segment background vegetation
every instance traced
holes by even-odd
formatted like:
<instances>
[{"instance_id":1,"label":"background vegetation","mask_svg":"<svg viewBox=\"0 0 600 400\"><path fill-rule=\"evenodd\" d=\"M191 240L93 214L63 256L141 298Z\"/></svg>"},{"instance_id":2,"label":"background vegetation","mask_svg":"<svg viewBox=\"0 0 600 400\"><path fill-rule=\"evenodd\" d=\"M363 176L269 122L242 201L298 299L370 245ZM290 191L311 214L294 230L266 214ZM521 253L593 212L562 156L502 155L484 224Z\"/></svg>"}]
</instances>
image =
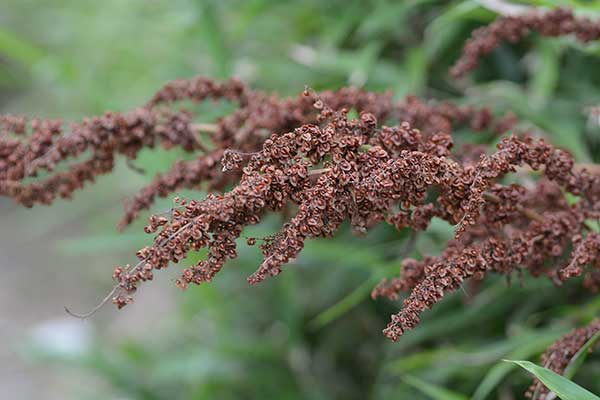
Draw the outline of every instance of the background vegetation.
<instances>
[{"instance_id":1,"label":"background vegetation","mask_svg":"<svg viewBox=\"0 0 600 400\"><path fill-rule=\"evenodd\" d=\"M207 399L249 398L310 399L401 399L520 398L531 380L525 371L499 360L506 358L537 361L537 355L560 334L599 315L600 299L581 291L577 281L558 289L545 280L509 284L503 279L487 278L481 287L467 286L428 313L422 324L393 345L380 334L396 304L368 298L373 283L397 270L407 237L382 226L360 239L343 230L335 239L311 242L298 260L279 277L249 289L244 278L260 262L257 249L247 249L210 285L195 287L182 294L171 288L172 271L159 274L156 289L144 289L136 304L120 313L108 308L84 324L64 320L62 308L49 299L41 323L36 309L46 303L42 294L56 295L63 303L86 309L110 287L111 265L122 262L146 239L137 225L118 235L114 227L121 210L120 202L182 155L176 151L146 151L136 163L149 172L142 177L123 167L69 202L62 201L51 209L19 210L6 200L0 199L2 241L0 253L22 256L31 249L11 250L11 243L43 241L53 256L43 255L25 271L39 277L24 284L8 271L15 266L7 255L0 259L0 269L7 274L6 289L19 305L31 296L39 300L22 310L30 316L26 332L5 330L16 359L0 357L0 362L24 362L23 377L33 370L40 392L35 395L48 398L41 388L52 386L58 398ZM0 6L0 111L73 119L110 110L125 110L144 102L164 80L201 74L215 78L235 75L257 87L285 94L298 93L307 84L316 89L355 85L374 90L391 90L397 99L410 93L432 98L452 98L463 103L487 104L499 111L509 109L573 153L582 162L600 162L600 129L583 113L586 108L600 103L600 43L583 46L568 38L546 39L532 36L518 46L502 45L468 79L454 83L446 73L472 29L493 20L496 14L476 1L394 0L349 1L199 0L151 1L3 0ZM452 227L436 220L428 232L418 237L411 257L435 253L452 234ZM592 355L573 380L600 394L600 358ZM537 1L526 2L537 5L565 4L584 14L600 16L600 1ZM202 106L207 119L225 110L226 104ZM17 318L13 307L1 307L1 322ZM278 221L254 229L258 237L273 231ZM169 209L169 199L155 206L154 210ZM473 139L467 131L458 133L457 140Z\"/></svg>"}]
</instances>

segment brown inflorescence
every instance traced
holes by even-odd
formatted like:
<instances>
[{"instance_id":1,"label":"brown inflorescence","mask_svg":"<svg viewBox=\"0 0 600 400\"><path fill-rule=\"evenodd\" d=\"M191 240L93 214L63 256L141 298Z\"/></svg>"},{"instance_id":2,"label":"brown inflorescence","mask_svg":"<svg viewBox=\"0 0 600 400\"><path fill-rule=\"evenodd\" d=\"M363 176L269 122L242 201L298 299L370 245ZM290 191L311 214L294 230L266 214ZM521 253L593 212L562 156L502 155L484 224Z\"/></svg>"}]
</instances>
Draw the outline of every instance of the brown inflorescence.
<instances>
[{"instance_id":1,"label":"brown inflorescence","mask_svg":"<svg viewBox=\"0 0 600 400\"><path fill-rule=\"evenodd\" d=\"M50 204L57 197L67 198L87 182L92 182L97 176L111 172L114 167L116 154L120 154L133 160L143 148L153 147L158 144L165 148L178 146L191 153L203 149L193 125L191 113L181 109L171 109L163 105L167 102L186 95L195 100L210 98L216 99L223 97L231 100L241 98L245 87L238 80L230 80L223 83L215 83L206 79L198 78L184 82L190 83L189 91L195 90L193 97L180 86L172 84L167 85L157 93L149 104L126 113L107 113L103 116L87 118L78 123L73 123L67 131L60 120L33 119L28 122L25 118L12 116L0 117L0 195L8 196L29 207L37 203ZM27 179L37 177L42 170L50 173L37 181L29 183ZM59 163L71 162L64 171L55 171Z\"/></svg>"},{"instance_id":2,"label":"brown inflorescence","mask_svg":"<svg viewBox=\"0 0 600 400\"><path fill-rule=\"evenodd\" d=\"M517 123L510 114L495 120L488 109L469 106L457 106L448 102L423 102L413 97L394 104L389 93L373 93L354 88L348 88L281 99L263 92L251 90L235 78L220 83L203 78L173 81L163 86L146 105L126 113L107 113L103 116L87 118L66 128L60 120L32 119L14 116L0 116L0 195L8 196L28 207L38 204L50 204L58 197L67 198L100 175L110 173L114 168L117 154L123 155L129 160L135 159L141 149L159 144L166 148L178 146L197 155L190 161L179 161L167 172L157 175L152 182L126 203L124 216L118 224L121 230L138 217L141 211L150 208L157 197L165 197L183 188L197 188L205 182L208 190L222 190L239 179L240 172L223 170L220 160L227 150L242 157L258 150L270 133L288 131L306 123L315 123L318 113L313 107L317 97L335 109L344 108L360 110L367 109L378 118L408 121L426 132L437 132L448 137L454 125L467 125L476 130L491 130L501 134ZM193 114L178 105L182 101L200 102L208 99L223 99L236 103L236 110L212 124L196 123ZM55 170L64 164L66 168Z\"/></svg>"},{"instance_id":3,"label":"brown inflorescence","mask_svg":"<svg viewBox=\"0 0 600 400\"><path fill-rule=\"evenodd\" d=\"M549 262L558 262L586 229L586 220L599 217L600 177L575 168L571 155L527 134L505 136L491 155L482 155L479 162L463 161L452 153L453 142L450 132L442 130L415 129L406 121L394 126L383 126L375 114L364 108L356 119L348 118L348 108L333 109L320 97L313 104L318 112L315 123L303 124L291 131L271 135L256 152L224 151L222 163L225 170L240 173L239 183L225 194L210 194L203 200L182 201L170 217L152 216L145 231L156 234L154 244L137 252L139 261L135 266L119 267L116 274L119 289L113 301L120 307L128 304L141 282L152 279L153 271L183 260L189 251L208 248L208 257L183 271L177 283L180 287L211 281L228 260L237 257L236 242L246 226L256 224L265 212L282 212L291 202L295 213L283 226L281 231L262 241L263 262L247 281L253 285L280 273L284 265L298 256L308 239L333 236L343 221L349 221L354 231L363 232L382 221L401 229L424 230L434 216L457 226L457 236L440 256L403 262L400 278L382 282L373 292L374 297L382 295L395 299L400 291L411 291L402 310L394 316L384 332L393 341L417 325L421 314L469 279L481 280L489 272L508 274L525 267L535 276L544 275L559 283L571 276L563 271L569 266L549 267ZM513 184L506 186L497 182L506 174L524 165L544 172L545 177L530 187ZM589 254L596 247L580 245L572 257L578 265L594 257ZM561 189L580 197L574 205L565 201ZM434 200L427 201L431 189L438 193ZM585 244L596 236L588 232Z\"/></svg>"},{"instance_id":4,"label":"brown inflorescence","mask_svg":"<svg viewBox=\"0 0 600 400\"><path fill-rule=\"evenodd\" d=\"M206 154L200 154L195 160L177 162L170 171L155 178L151 184L144 188L132 199L126 203L126 211L119 225L120 229L126 227L144 210L150 208L156 197L165 197L182 188L196 188L206 181L208 190L222 190L229 184L236 182L240 176L232 167L248 158L253 152L258 150L270 132L285 132L306 123L316 123L317 113L313 106L318 95L311 92L287 99L280 99L262 92L245 89L245 100L240 102L239 107L234 113L217 121L210 136L211 143L213 150ZM511 129L518 122L511 112L500 118L494 118L489 109L470 106L458 106L448 102L424 102L412 96L407 97L404 101L394 104L389 93L372 93L353 88L343 88L336 91L326 91L318 94L319 99L336 109L344 107L349 109L362 110L367 109L377 117L381 119L391 118L397 120L407 121L426 132L449 136L454 126L465 125L476 131L490 130L496 134L501 134ZM183 98L203 98L189 89L192 85L177 81L176 88L188 87L186 94L172 95L168 98L179 100ZM223 156L223 163L213 162ZM155 98L166 97L158 94Z\"/></svg>"},{"instance_id":5,"label":"brown inflorescence","mask_svg":"<svg viewBox=\"0 0 600 400\"><path fill-rule=\"evenodd\" d=\"M540 364L560 375L562 375L569 364L577 353L590 339L600 331L600 319L595 319L586 326L575 329L564 335L547 348L540 358ZM542 400L549 398L549 390L535 378L534 383L529 388L525 394L526 397L531 398L537 393L537 399ZM588 350L592 351L599 341Z\"/></svg>"},{"instance_id":6,"label":"brown inflorescence","mask_svg":"<svg viewBox=\"0 0 600 400\"><path fill-rule=\"evenodd\" d=\"M247 281L253 285L280 273L284 265L298 257L308 239L332 236L346 220L360 234L383 222L398 229L425 230L433 217L457 226L456 236L440 255L402 261L400 277L380 282L371 295L397 299L400 292L411 292L384 332L393 341L418 324L421 314L469 279L481 280L489 271L508 275L525 267L534 276L547 276L557 283L586 272L584 283L593 290L600 281L597 262L598 234L590 231L586 221L600 217L600 177L576 166L569 154L525 133L505 135L491 155L483 145L454 147L453 131L460 126L501 136L517 124L512 114L496 119L488 109L425 101L411 96L396 104L388 93L379 94L352 88L317 93L307 90L295 97L282 99L250 89L235 79L219 83L200 78L167 83L145 106L124 114L115 113L83 120L64 134L61 122L3 117L0 144L0 190L26 205L51 202L56 196L66 197L95 176L112 171L116 154L133 160L141 149L159 143L165 147L178 146L197 155L192 161L177 161L169 172L159 176L128 203L120 227L128 225L158 197L165 197L183 187L198 188L204 183L210 192L203 200L178 200L170 213L152 215L145 231L156 236L152 245L137 251L137 264L116 267L113 301L119 308L129 303L141 282L152 280L155 271L184 260L190 251L207 248L207 257L183 271L176 284L181 287L211 281L227 261L237 257L237 242L246 226L259 223L265 212L292 214L279 232L260 241L263 262ZM175 105L182 100L199 101L222 98L237 103L234 111L211 124L195 122L191 113ZM502 177L526 166L545 175L534 183L502 185ZM75 162L61 172L52 172L56 164L88 154L90 159ZM39 182L24 183L43 169L50 173ZM566 201L564 191L578 197L573 205ZM575 249L566 265L564 257L572 245ZM246 243L251 246L257 241L250 237ZM351 109L358 117L348 117Z\"/></svg>"},{"instance_id":7,"label":"brown inflorescence","mask_svg":"<svg viewBox=\"0 0 600 400\"><path fill-rule=\"evenodd\" d=\"M88 181L113 170L116 154L133 160L142 148L160 145L166 148L177 146L197 154L194 160L176 162L170 171L158 176L126 205L126 213L118 226L125 227L156 200L182 188L198 188L203 182L211 193L203 200L179 200L169 216L152 215L145 232L157 234L152 246L139 250L135 266L116 267L113 277L117 282L113 301L120 307L129 303L140 282L153 279L153 271L184 259L189 251L208 248L207 258L184 270L177 284L181 287L211 281L228 259L236 258L236 241L246 226L258 223L264 213L293 209L295 214L278 233L261 241L264 261L248 279L252 285L281 272L281 267L298 256L307 239L332 236L342 223L348 220L355 231L364 232L381 221L399 229L425 230L434 216L457 226L456 237L439 256L427 256L422 260L403 260L399 277L381 282L371 294L396 299L402 291L411 291L402 308L383 332L394 341L419 322L420 314L471 278L479 281L490 271L507 274L524 267L534 276L545 275L557 283L582 274L586 266L592 264L583 284L595 290L600 282L598 261L599 234L589 231L586 221L600 217L600 177L577 167L568 153L527 135L504 135L493 154L485 155L485 146L464 146L456 151L452 134L457 125L501 135L514 127L517 121L512 113L498 119L486 108L423 101L411 96L396 104L388 93L379 94L351 88L316 93L306 90L298 96L284 99L251 89L234 79L220 83L202 78L167 82L145 106L126 113L109 113L73 124L66 134L60 121L5 116L0 119L0 192L28 206L38 203L49 204L58 196L68 197ZM477 32L465 49L466 58L475 60L505 37L516 40L532 29L551 36L575 32L582 41L596 37L593 23L576 19L566 10L555 10L544 15L504 18ZM237 103L233 112L211 124L193 122L193 114L175 105L182 100L197 102L208 99L223 99ZM525 165L544 172L545 177L528 186L500 184L500 179ZM575 248L568 263L549 268L549 261L558 263L572 244ZM63 171L53 172L57 164L80 158ZM578 197L576 204L567 203L562 190ZM43 170L49 174L38 182L26 183ZM348 118L350 109L357 110L358 118ZM206 133L208 143L201 143L200 132ZM230 191L220 194L228 185L237 183Z\"/></svg>"},{"instance_id":8,"label":"brown inflorescence","mask_svg":"<svg viewBox=\"0 0 600 400\"><path fill-rule=\"evenodd\" d=\"M253 285L280 273L284 265L298 257L308 239L333 236L345 220L359 234L379 223L388 223L397 229L426 230L432 218L440 218L457 227L455 238L440 255L402 261L400 277L380 282L371 295L397 299L400 292L411 292L384 332L393 341L418 324L421 314L469 279L481 280L489 271L508 275L525 267L534 276L547 276L557 283L586 272L584 283L593 290L600 281L597 262L599 234L590 231L586 221L600 217L600 177L576 166L569 154L525 133L504 135L494 152L487 155L485 145L454 147L453 131L460 126L500 136L517 124L513 114L496 119L488 109L425 101L412 96L395 104L388 93L379 94L352 88L317 93L307 90L297 96L283 99L250 89L235 79L219 83L200 78L168 82L145 106L124 114L114 113L82 120L65 133L59 121L3 117L0 142L0 192L28 205L51 202L56 196L66 197L99 174L110 172L119 153L132 160L142 148L159 144L165 147L179 146L197 156L191 161L177 161L169 172L159 176L128 203L120 227L128 225L159 196L165 197L183 187L196 188L205 183L210 192L204 200L178 200L169 214L151 215L145 232L156 235L153 244L137 252L138 263L115 268L114 302L119 308L129 303L141 282L154 279L154 271L185 259L189 251L207 248L207 257L183 271L177 283L180 288L211 281L227 261L237 256L237 242L246 226L259 223L265 212L293 213L279 232L260 241L263 262L247 281ZM212 124L196 123L191 113L175 105L182 100L200 101L221 98L238 103L234 111ZM525 166L543 172L545 177L533 183L502 185L502 177ZM74 162L61 172L52 172L57 164L90 154L87 160ZM40 182L24 183L43 170L49 173ZM566 202L564 190L579 199L573 204ZM566 264L563 257L573 245L575 250ZM348 117L351 109L357 111L357 118Z\"/></svg>"},{"instance_id":9,"label":"brown inflorescence","mask_svg":"<svg viewBox=\"0 0 600 400\"><path fill-rule=\"evenodd\" d=\"M458 289L466 278L481 279L489 271L509 274L518 268L526 267L533 276L546 275L558 283L582 272L582 267L597 260L597 233L591 232L581 241L581 233L587 229L586 220L597 218L600 204L600 177L584 171L576 171L571 158L566 152L554 148L543 141L512 136L504 138L498 146L498 151L490 156L484 156L468 182L469 189L462 199L460 216L462 215L455 241L449 243L442 255L419 262L405 262L406 271L402 270L400 277L390 282L384 281L373 291L373 296L385 295L390 298L397 298L397 291L412 290L409 296L404 302L404 309L393 317L384 334L396 341L405 331L412 329L419 321L421 313L435 304L447 293ZM515 185L505 187L489 184L524 163L536 170L544 167L545 179L528 191L523 187ZM578 203L570 206L565 200L557 201L555 192L546 194L551 188L548 181L581 198ZM568 264L552 268L547 266L548 261L559 262L570 243L579 243Z\"/></svg>"},{"instance_id":10,"label":"brown inflorescence","mask_svg":"<svg viewBox=\"0 0 600 400\"><path fill-rule=\"evenodd\" d=\"M424 255L420 260L402 259L398 277L381 280L370 295L395 300L407 292L401 311L393 315L383 334L394 341L418 325L422 314L469 280L480 281L491 272L509 277L526 271L534 277L547 277L558 285L571 278L583 275L583 286L593 291L600 290L600 233L593 227L600 219L600 175L596 165L576 165L568 152L554 147L541 137L516 129L518 121L512 113L496 117L488 108L425 100L410 96L396 103L390 93L377 93L349 87L333 91L314 92L306 89L297 96L286 98L251 89L235 78L221 82L199 77L168 82L144 105L124 113L108 113L65 126L60 120L0 116L0 195L9 197L26 206L51 203L57 198L67 198L100 175L113 171L118 155L133 161L144 148L177 146L194 155L188 160L179 160L166 172L158 175L127 202L118 228L126 228L160 197L166 197L182 189L204 189L209 193L202 199L177 199L170 212L151 215L144 232L155 235L151 245L138 250L136 264L116 267L112 277L117 282L107 299L120 308L130 303L141 283L153 279L156 271L185 260L189 252L206 249L207 257L184 269L176 283L180 288L212 281L228 260L237 258L237 244L247 226L258 224L266 213L280 213L285 221L279 232L259 240L263 261L247 279L251 285L280 274L284 266L298 257L307 240L333 236L345 221L360 235L380 223L415 232L426 230L434 217L456 227L455 234L439 255ZM503 18L475 31L451 72L457 78L476 68L481 57L489 53L504 40L516 43L532 31L547 36L574 35L581 43L600 38L600 23L575 17L570 10L560 9ZM599 320L573 331L549 347L542 357L543 365L561 374L575 354L600 328ZM223 100L233 103L233 111L214 121L199 121L182 103L197 102ZM457 127L486 133L499 143L493 152L484 144L463 143L455 146ZM536 382L526 394L548 394ZM249 237L244 242L249 246L257 245L257 238ZM502 182L507 174L513 174L513 183Z\"/></svg>"},{"instance_id":11,"label":"brown inflorescence","mask_svg":"<svg viewBox=\"0 0 600 400\"><path fill-rule=\"evenodd\" d=\"M472 38L467 41L463 48L462 55L455 63L450 72L454 78L462 77L477 67L482 57L490 53L504 41L516 43L532 32L545 36L555 37L559 36L572 35L580 42L586 43L600 38L600 22L583 17L576 17L571 10L564 8L557 8L547 12L535 11L522 15L514 16L501 16L492 23L475 30L472 34Z\"/></svg>"}]
</instances>

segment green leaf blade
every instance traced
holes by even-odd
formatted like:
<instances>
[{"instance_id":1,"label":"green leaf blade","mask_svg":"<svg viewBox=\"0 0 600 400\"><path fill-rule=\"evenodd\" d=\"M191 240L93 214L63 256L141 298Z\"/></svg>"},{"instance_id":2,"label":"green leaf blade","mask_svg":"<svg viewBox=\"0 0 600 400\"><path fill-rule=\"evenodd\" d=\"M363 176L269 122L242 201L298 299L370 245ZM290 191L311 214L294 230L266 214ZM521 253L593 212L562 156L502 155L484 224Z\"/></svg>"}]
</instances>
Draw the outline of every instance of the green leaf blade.
<instances>
[{"instance_id":1,"label":"green leaf blade","mask_svg":"<svg viewBox=\"0 0 600 400\"><path fill-rule=\"evenodd\" d=\"M556 394L561 400L600 400L600 398L587 390L564 377L550 370L537 365L528 361L504 360L504 361L516 364L532 374L550 390Z\"/></svg>"},{"instance_id":2,"label":"green leaf blade","mask_svg":"<svg viewBox=\"0 0 600 400\"><path fill-rule=\"evenodd\" d=\"M439 386L430 383L422 380L416 377L411 375L407 375L402 378L404 382L418 390L429 397L434 400L467 400L467 397L459 393L454 392Z\"/></svg>"}]
</instances>

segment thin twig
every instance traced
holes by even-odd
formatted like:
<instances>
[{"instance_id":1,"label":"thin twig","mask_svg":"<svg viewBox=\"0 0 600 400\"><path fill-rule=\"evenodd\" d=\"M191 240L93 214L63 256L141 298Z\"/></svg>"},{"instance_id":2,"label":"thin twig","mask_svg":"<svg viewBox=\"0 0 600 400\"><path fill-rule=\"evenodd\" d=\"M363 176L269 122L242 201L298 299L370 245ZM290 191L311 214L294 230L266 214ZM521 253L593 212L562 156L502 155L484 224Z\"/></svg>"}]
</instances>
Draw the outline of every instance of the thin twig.
<instances>
[{"instance_id":1,"label":"thin twig","mask_svg":"<svg viewBox=\"0 0 600 400\"><path fill-rule=\"evenodd\" d=\"M498 0L480 0L477 2L484 7L495 12L504 16L521 16L538 10L537 8L523 5L519 4L514 4L506 1Z\"/></svg>"},{"instance_id":2,"label":"thin twig","mask_svg":"<svg viewBox=\"0 0 600 400\"><path fill-rule=\"evenodd\" d=\"M141 175L145 175L146 171L142 168L138 166L135 165L132 160L128 158L127 160L126 158L126 165L133 171Z\"/></svg>"},{"instance_id":3,"label":"thin twig","mask_svg":"<svg viewBox=\"0 0 600 400\"><path fill-rule=\"evenodd\" d=\"M520 205L516 205L516 209L525 216L530 219L542 223L546 222L543 216L534 210L526 208ZM485 200L492 202L496 204L500 204L502 200L497 196L491 193L485 192L482 195Z\"/></svg>"},{"instance_id":4,"label":"thin twig","mask_svg":"<svg viewBox=\"0 0 600 400\"><path fill-rule=\"evenodd\" d=\"M115 285L112 289L101 302L100 302L93 308L88 312L82 314L73 312L68 308L64 305L65 312L71 316L80 319L85 319L89 317L99 310L102 306L108 302L116 292L119 286L120 285Z\"/></svg>"},{"instance_id":5,"label":"thin twig","mask_svg":"<svg viewBox=\"0 0 600 400\"><path fill-rule=\"evenodd\" d=\"M332 168L322 168L318 169L315 169L308 171L308 176L314 176L321 175L321 174L329 172L331 169Z\"/></svg>"},{"instance_id":6,"label":"thin twig","mask_svg":"<svg viewBox=\"0 0 600 400\"><path fill-rule=\"evenodd\" d=\"M529 219L542 223L546 222L545 218L540 214L534 210L524 207L520 205L516 205L516 209ZM498 196L485 192L483 195L484 199L498 204L502 201ZM589 231L593 231L592 227L586 222L583 222L582 226Z\"/></svg>"},{"instance_id":7,"label":"thin twig","mask_svg":"<svg viewBox=\"0 0 600 400\"><path fill-rule=\"evenodd\" d=\"M584 169L593 174L600 174L600 164L592 163L579 163L574 165L574 167L576 171L580 172Z\"/></svg>"},{"instance_id":8,"label":"thin twig","mask_svg":"<svg viewBox=\"0 0 600 400\"><path fill-rule=\"evenodd\" d=\"M109 301L117 291L119 288L120 284L116 284L108 294L95 306L88 312L84 313L77 313L73 312L65 306L64 308L67 313L68 314L76 318L85 319L93 315ZM191 226L192 222L188 222L179 229L164 240L159 243L157 247L162 247L190 226ZM148 256L138 262L133 268L130 268L124 272L129 273L134 270L138 268L148 260Z\"/></svg>"},{"instance_id":9,"label":"thin twig","mask_svg":"<svg viewBox=\"0 0 600 400\"><path fill-rule=\"evenodd\" d=\"M217 124L205 123L195 123L191 125L192 129L202 132L215 133L218 131L218 126Z\"/></svg>"},{"instance_id":10,"label":"thin twig","mask_svg":"<svg viewBox=\"0 0 600 400\"><path fill-rule=\"evenodd\" d=\"M207 123L194 123L190 125L191 129L200 132L215 133L219 130L217 129L219 128L217 124ZM196 140L196 144L197 146L202 152L207 153L209 152L209 149L203 145L200 141L201 140Z\"/></svg>"}]
</instances>

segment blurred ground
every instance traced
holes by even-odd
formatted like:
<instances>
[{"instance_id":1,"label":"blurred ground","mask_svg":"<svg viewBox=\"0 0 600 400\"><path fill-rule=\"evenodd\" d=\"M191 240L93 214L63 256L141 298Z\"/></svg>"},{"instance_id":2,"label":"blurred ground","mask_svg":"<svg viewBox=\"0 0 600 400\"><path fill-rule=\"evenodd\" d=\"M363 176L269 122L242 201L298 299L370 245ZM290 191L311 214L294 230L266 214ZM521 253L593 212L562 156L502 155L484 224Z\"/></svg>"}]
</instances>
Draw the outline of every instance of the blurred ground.
<instances>
[{"instance_id":1,"label":"blurred ground","mask_svg":"<svg viewBox=\"0 0 600 400\"><path fill-rule=\"evenodd\" d=\"M5 393L16 399L32 399L43 393L50 399L64 398L65 393L57 376L49 371L47 366L27 363L20 352L27 341L27 336L34 335L37 328L54 322L54 334L59 335L66 329L76 336L72 341L81 340L89 333L80 322L66 317L63 306L74 301L92 301L91 293L84 288L82 282L86 281L86 270L81 268L72 268L68 266L95 263L82 257L67 257L57 255L55 241L64 238L68 238L81 233L81 227L75 220L53 227L50 231L45 231L47 217L23 218L22 210L4 198L0 202L0 213L3 217L0 232L0 272L2 276L0 283L0 339L4 345L0 349L0 385ZM46 332L46 339L57 342L61 339L51 337L52 333ZM78 345L73 342L66 344L66 348Z\"/></svg>"},{"instance_id":2,"label":"blurred ground","mask_svg":"<svg viewBox=\"0 0 600 400\"><path fill-rule=\"evenodd\" d=\"M70 398L78 389L101 384L86 374L78 372L76 368L62 369L32 357L31 348L37 346L45 352L61 356L77 356L89 348L96 337L115 338L142 335L157 327L156 321L174 310L173 295L176 291L166 275L161 283L140 292L138 305L131 306L126 316L108 305L91 318L84 321L66 315L64 307L68 306L77 312L89 309L110 290L110 266L132 255L125 251L91 253L69 250L70 244L83 236L90 236L88 222L96 215L108 212L116 222L115 211L119 210L118 189L112 179L106 177L100 184L79 198L76 206L63 200L51 208L45 207L25 209L4 198L0 199L0 244L0 341L5 344L0 347L0 386L4 394L13 399L43 398L48 400ZM112 189L118 190L107 196L98 196ZM114 202L106 202L115 196ZM152 313L144 312L147 307Z\"/></svg>"}]
</instances>

